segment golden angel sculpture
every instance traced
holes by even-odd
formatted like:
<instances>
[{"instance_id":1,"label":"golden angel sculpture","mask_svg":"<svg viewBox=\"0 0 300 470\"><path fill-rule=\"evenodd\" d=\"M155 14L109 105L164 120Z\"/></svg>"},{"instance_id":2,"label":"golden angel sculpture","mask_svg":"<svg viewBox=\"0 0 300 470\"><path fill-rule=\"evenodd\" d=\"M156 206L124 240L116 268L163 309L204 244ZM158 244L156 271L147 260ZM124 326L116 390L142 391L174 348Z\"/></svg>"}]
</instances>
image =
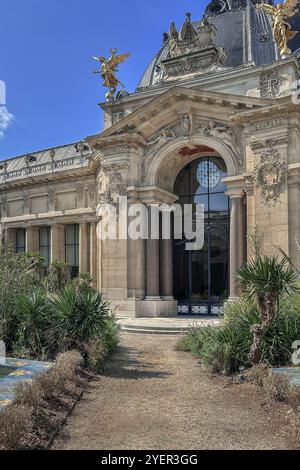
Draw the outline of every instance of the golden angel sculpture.
<instances>
[{"instance_id":1,"label":"golden angel sculpture","mask_svg":"<svg viewBox=\"0 0 300 470\"><path fill-rule=\"evenodd\" d=\"M273 23L273 32L274 38L280 50L280 55L284 58L291 54L292 52L287 45L288 41L294 38L298 32L292 31L291 26L286 20L286 19L295 15L298 11L297 4L298 6L298 0L286 0L285 3L279 3L278 5L274 6L264 3L260 3L256 5L257 7L264 10L272 17Z\"/></svg>"},{"instance_id":2,"label":"golden angel sculpture","mask_svg":"<svg viewBox=\"0 0 300 470\"><path fill-rule=\"evenodd\" d=\"M130 54L117 55L117 49L110 49L111 57L107 59L103 56L99 57L92 57L101 63L101 70L94 72L95 73L100 73L104 81L103 86L109 89L108 93L106 94L106 98L108 101L113 100L119 83L123 88L124 86L117 77L116 73L118 72L118 65L126 60L130 55Z\"/></svg>"}]
</instances>

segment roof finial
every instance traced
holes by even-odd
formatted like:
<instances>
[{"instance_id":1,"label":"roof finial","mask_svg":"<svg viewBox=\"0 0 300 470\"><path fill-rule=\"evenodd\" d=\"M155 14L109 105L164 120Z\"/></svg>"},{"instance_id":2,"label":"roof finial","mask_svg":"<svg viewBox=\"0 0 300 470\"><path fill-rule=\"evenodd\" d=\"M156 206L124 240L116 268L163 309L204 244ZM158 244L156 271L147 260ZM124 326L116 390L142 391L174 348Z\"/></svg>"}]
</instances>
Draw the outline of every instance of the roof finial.
<instances>
[{"instance_id":1,"label":"roof finial","mask_svg":"<svg viewBox=\"0 0 300 470\"><path fill-rule=\"evenodd\" d=\"M188 22L191 22L191 18L192 14L189 12L186 13L186 18Z\"/></svg>"}]
</instances>

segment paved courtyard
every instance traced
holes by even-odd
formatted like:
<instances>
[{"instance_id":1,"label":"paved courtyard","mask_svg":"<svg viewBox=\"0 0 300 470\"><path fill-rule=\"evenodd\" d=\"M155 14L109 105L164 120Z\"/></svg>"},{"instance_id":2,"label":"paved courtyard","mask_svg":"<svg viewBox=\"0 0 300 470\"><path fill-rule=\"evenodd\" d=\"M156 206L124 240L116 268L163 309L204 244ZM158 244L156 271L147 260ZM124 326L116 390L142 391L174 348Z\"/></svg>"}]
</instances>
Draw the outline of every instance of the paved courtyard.
<instances>
[{"instance_id":1,"label":"paved courtyard","mask_svg":"<svg viewBox=\"0 0 300 470\"><path fill-rule=\"evenodd\" d=\"M249 383L241 384L231 384L226 378L210 377L198 366L197 362L190 354L175 351L176 337L152 335L124 335L121 346L109 363L106 373L91 383L83 398L68 421L63 431L54 444L54 449L163 449L280 449L291 448L292 444L288 438L284 416L285 412L279 405L273 408L267 407L262 392Z\"/></svg>"}]
</instances>

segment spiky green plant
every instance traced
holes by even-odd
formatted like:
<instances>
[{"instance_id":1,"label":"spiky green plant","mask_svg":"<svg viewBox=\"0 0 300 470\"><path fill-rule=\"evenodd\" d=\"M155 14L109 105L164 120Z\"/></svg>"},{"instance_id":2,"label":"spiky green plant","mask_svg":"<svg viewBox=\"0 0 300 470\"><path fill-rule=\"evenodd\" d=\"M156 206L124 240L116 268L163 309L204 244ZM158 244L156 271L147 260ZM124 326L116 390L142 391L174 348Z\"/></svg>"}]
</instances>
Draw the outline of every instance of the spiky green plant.
<instances>
[{"instance_id":1,"label":"spiky green plant","mask_svg":"<svg viewBox=\"0 0 300 470\"><path fill-rule=\"evenodd\" d=\"M278 308L280 298L284 295L288 295L297 289L298 274L290 264L288 259L284 257L280 260L278 256L259 256L255 259L250 261L237 271L236 276L241 288L242 292L247 299L256 301L259 314L260 314L260 323L255 324L250 328L253 335L253 342L250 353L250 356L252 364L258 364L261 359L261 346L262 340L266 332L271 326L275 319Z\"/></svg>"},{"instance_id":2,"label":"spiky green plant","mask_svg":"<svg viewBox=\"0 0 300 470\"><path fill-rule=\"evenodd\" d=\"M13 344L16 339L16 333L18 325L16 318L16 306L19 295L28 293L35 286L39 287L41 283L40 277L41 257L39 253L17 253L9 249L7 252L0 255L0 338L5 341L7 350L11 351Z\"/></svg>"},{"instance_id":3,"label":"spiky green plant","mask_svg":"<svg viewBox=\"0 0 300 470\"><path fill-rule=\"evenodd\" d=\"M69 285L63 289L61 293L50 296L49 301L52 314L51 317L51 328L47 335L47 340L50 348L55 348L58 352L73 349L78 349L84 352L84 346L92 338L100 337L105 327L105 320L110 315L110 311L108 303L104 301L101 294L91 289L78 291L74 285Z\"/></svg>"},{"instance_id":4,"label":"spiky green plant","mask_svg":"<svg viewBox=\"0 0 300 470\"><path fill-rule=\"evenodd\" d=\"M30 355L42 359L44 355L43 337L49 318L49 305L47 299L46 292L41 288L35 288L30 292L21 294L18 298L16 306L16 319L17 323L16 346L20 349L27 350Z\"/></svg>"}]
</instances>

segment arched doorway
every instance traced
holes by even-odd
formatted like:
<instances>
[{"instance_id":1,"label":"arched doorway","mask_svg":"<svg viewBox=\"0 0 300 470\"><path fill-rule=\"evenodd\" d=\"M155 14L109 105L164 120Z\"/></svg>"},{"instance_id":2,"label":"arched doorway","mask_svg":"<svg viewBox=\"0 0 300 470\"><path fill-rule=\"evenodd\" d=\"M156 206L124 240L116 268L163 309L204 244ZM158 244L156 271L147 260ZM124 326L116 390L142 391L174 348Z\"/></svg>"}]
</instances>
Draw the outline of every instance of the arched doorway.
<instances>
[{"instance_id":1,"label":"arched doorway","mask_svg":"<svg viewBox=\"0 0 300 470\"><path fill-rule=\"evenodd\" d=\"M205 208L205 242L202 250L194 251L185 251L185 244L184 234L181 240L173 240L173 262L174 296L179 304L179 313L187 315L217 315L222 313L222 301L228 297L229 281L229 232L230 222L229 199L225 193L226 186L221 179L227 176L227 170L223 159L218 156L210 156L196 159L184 167L177 176L174 187L174 193L179 196L179 204L203 204Z\"/></svg>"}]
</instances>

